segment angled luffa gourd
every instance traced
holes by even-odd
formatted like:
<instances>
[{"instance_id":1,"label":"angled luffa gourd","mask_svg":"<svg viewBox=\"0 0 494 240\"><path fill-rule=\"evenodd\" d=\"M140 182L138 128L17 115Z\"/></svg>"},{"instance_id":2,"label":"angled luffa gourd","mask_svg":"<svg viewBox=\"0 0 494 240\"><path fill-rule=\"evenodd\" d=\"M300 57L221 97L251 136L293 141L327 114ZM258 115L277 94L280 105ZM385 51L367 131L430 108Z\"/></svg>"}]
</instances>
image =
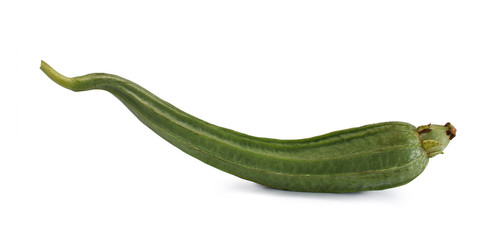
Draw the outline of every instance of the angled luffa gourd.
<instances>
[{"instance_id":1,"label":"angled luffa gourd","mask_svg":"<svg viewBox=\"0 0 494 240\"><path fill-rule=\"evenodd\" d=\"M137 84L115 75L99 73L70 78L60 74L43 61L40 67L44 73L59 85L74 91L97 89L108 91L116 97L142 122L165 140L194 157L214 167L234 175L272 188L295 191L320 192L347 192L386 189L406 184L423 172L430 158L442 152L456 133L456 129L450 124L442 125L425 125L417 128L410 124L402 122L386 122L338 131L310 138L295 140L283 140L255 137L224 128L208 123L182 111L169 103L162 100Z\"/></svg>"}]
</instances>

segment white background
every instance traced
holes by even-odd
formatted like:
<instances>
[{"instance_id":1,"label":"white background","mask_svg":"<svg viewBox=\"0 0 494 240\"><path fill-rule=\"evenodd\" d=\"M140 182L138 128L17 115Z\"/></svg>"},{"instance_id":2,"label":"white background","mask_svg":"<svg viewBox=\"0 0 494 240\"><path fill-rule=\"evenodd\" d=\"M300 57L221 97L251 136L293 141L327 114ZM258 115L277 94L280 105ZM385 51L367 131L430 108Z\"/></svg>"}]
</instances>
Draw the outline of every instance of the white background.
<instances>
[{"instance_id":1,"label":"white background","mask_svg":"<svg viewBox=\"0 0 494 240\"><path fill-rule=\"evenodd\" d=\"M3 44L1 101L2 105L0 180L0 239L399 239L493 239L493 129L492 103L494 99L490 82L494 79L494 3L490 1L270 1L186 1L52 1L22 0L2 8ZM76 76L94 72L113 73L134 81L176 106L211 123L253 135L286 139L307 137L366 124L393 120L409 122L415 125L452 122L458 129L458 135L442 155L433 158L422 175L407 185L389 190L343 194L298 193L268 189L214 169L171 146L138 121L117 99L103 91L75 93L53 83L38 69L42 59L67 76Z\"/></svg>"}]
</instances>

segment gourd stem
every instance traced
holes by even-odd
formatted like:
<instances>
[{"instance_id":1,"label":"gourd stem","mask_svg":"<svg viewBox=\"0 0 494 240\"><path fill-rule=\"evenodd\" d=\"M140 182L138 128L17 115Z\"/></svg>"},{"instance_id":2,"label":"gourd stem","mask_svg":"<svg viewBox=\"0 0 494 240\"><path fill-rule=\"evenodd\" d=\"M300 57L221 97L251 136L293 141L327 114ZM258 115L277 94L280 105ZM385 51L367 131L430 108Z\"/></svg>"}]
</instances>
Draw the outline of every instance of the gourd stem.
<instances>
[{"instance_id":1,"label":"gourd stem","mask_svg":"<svg viewBox=\"0 0 494 240\"><path fill-rule=\"evenodd\" d=\"M75 91L84 91L94 89L100 89L103 84L113 81L117 81L121 82L126 80L114 75L101 73L95 73L89 74L82 76L70 78L63 75L58 72L45 62L41 61L40 69L51 79L58 84L68 89Z\"/></svg>"},{"instance_id":2,"label":"gourd stem","mask_svg":"<svg viewBox=\"0 0 494 240\"><path fill-rule=\"evenodd\" d=\"M58 84L64 87L75 91L74 88L75 90L77 84L74 84L74 80L61 74L52 68L52 67L42 60L40 69L51 79Z\"/></svg>"}]
</instances>

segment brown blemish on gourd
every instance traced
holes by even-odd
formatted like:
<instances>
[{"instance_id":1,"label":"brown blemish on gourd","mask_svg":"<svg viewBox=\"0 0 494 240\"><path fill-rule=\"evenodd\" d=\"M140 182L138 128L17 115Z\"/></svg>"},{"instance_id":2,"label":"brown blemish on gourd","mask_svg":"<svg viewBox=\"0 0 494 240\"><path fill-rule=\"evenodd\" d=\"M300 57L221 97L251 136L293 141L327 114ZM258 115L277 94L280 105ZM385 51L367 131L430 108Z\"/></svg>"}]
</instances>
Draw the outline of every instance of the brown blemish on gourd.
<instances>
[{"instance_id":1,"label":"brown blemish on gourd","mask_svg":"<svg viewBox=\"0 0 494 240\"><path fill-rule=\"evenodd\" d=\"M420 126L419 129L420 131L417 133L421 134L426 133L431 131L430 127L431 123L427 124L429 125Z\"/></svg>"},{"instance_id":2,"label":"brown blemish on gourd","mask_svg":"<svg viewBox=\"0 0 494 240\"><path fill-rule=\"evenodd\" d=\"M445 127L447 127L450 129L446 131L446 134L450 136L450 140L452 140L456 135L456 128L449 122L445 124Z\"/></svg>"},{"instance_id":3,"label":"brown blemish on gourd","mask_svg":"<svg viewBox=\"0 0 494 240\"><path fill-rule=\"evenodd\" d=\"M420 131L419 134L426 133L431 131L431 129L424 129Z\"/></svg>"}]
</instances>

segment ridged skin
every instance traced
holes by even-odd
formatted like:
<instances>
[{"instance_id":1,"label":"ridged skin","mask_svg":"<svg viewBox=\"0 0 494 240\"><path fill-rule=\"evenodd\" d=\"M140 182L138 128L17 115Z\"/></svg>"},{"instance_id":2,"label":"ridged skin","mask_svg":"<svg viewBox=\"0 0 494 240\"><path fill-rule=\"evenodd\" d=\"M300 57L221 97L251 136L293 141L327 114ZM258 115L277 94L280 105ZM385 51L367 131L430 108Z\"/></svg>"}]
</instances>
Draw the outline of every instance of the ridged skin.
<instances>
[{"instance_id":1,"label":"ridged skin","mask_svg":"<svg viewBox=\"0 0 494 240\"><path fill-rule=\"evenodd\" d=\"M106 90L114 95L130 109L138 119L163 138L183 151L212 166L239 177L273 188L295 191L320 192L346 192L383 189L399 186L408 183L420 174L425 168L429 159L421 144L416 127L404 122L390 122L374 124L335 132L311 138L295 140L282 140L254 137L210 124L184 112L159 98L133 82L114 75L104 74L91 74L74 78L61 79L50 68L44 72L61 85L75 91L98 89Z\"/></svg>"}]
</instances>

